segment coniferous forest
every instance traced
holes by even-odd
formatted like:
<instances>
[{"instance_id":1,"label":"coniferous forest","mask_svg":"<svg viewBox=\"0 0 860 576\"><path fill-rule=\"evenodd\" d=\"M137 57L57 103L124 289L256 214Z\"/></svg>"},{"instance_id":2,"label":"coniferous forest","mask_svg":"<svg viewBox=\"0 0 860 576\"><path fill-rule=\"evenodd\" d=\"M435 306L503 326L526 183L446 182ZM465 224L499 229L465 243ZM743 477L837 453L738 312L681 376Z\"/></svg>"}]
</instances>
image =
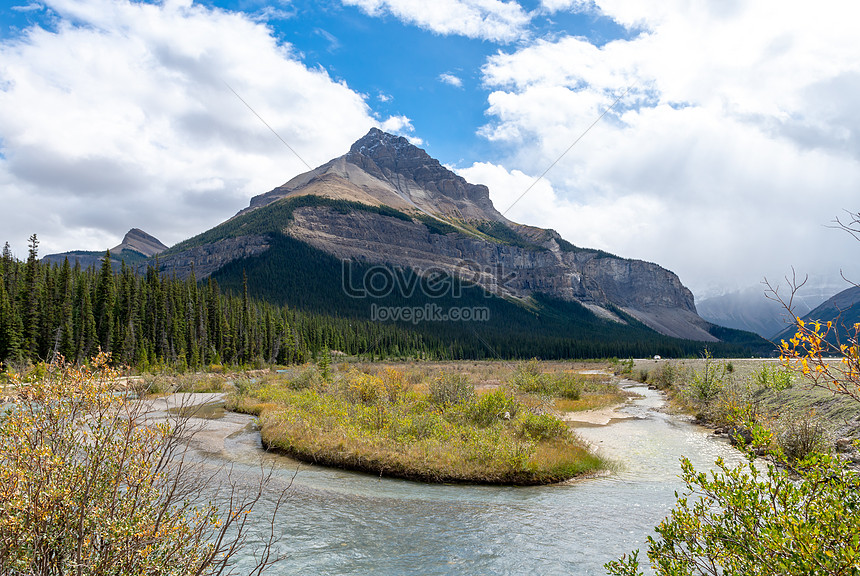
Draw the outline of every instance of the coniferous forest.
<instances>
[{"instance_id":1,"label":"coniferous forest","mask_svg":"<svg viewBox=\"0 0 860 576\"><path fill-rule=\"evenodd\" d=\"M160 275L151 267L141 276L125 265L115 273L106 254L100 269L42 263L37 256L38 241L35 235L30 238L28 258L23 262L13 259L7 242L0 261L0 360L5 363L51 360L60 354L69 361L83 362L101 350L110 352L114 361L146 370L161 365L192 369L220 363L237 365L305 362L324 349L341 350L349 354L413 355L432 347L419 335L392 325L382 325L305 313L251 299L247 295L225 296L212 278L199 284L193 276L183 280Z\"/></svg>"},{"instance_id":2,"label":"coniferous forest","mask_svg":"<svg viewBox=\"0 0 860 576\"><path fill-rule=\"evenodd\" d=\"M474 295L467 289L461 302L489 306L493 319L476 327L463 323L412 323L374 322L364 314L343 305L348 299L327 297L323 284L336 284L335 263L321 262L312 254L297 258L294 247L284 253L291 261L292 287L285 275L270 283L253 258L230 266L199 283L193 274L184 280L157 272L153 265L138 273L123 262L119 270L113 268L107 252L99 267L82 268L67 262L52 264L38 260L38 237L30 237L27 261L15 259L6 243L0 261L0 362L7 364L48 361L60 356L72 362L84 362L100 350L109 352L114 362L145 370L161 368L198 369L215 364L254 366L302 363L329 349L368 359L397 358L467 359L645 357L658 353L666 357L697 356L704 344L661 336L644 327L620 329L617 325L595 329L585 310L574 303L545 302L539 315L500 299ZM717 343L709 348L716 355L743 356L763 352L746 341ZM268 294L264 286L277 286L278 294ZM306 271L297 262L308 262ZM406 304L395 299L387 304Z\"/></svg>"}]
</instances>

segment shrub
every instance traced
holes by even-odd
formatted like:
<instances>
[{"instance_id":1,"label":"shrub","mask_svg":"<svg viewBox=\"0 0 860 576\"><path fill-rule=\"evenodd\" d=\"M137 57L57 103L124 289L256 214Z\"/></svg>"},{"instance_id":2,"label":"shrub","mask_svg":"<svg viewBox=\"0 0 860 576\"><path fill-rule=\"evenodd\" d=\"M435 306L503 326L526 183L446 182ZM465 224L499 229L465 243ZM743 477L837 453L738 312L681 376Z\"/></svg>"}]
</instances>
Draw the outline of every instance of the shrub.
<instances>
[{"instance_id":1,"label":"shrub","mask_svg":"<svg viewBox=\"0 0 860 576\"><path fill-rule=\"evenodd\" d=\"M755 381L760 387L778 391L789 389L793 386L793 376L790 370L785 367L775 365L763 364L759 370L755 372L754 377Z\"/></svg>"},{"instance_id":2,"label":"shrub","mask_svg":"<svg viewBox=\"0 0 860 576\"><path fill-rule=\"evenodd\" d=\"M552 438L558 438L567 436L569 432L567 425L559 419L547 414L536 414L530 411L525 411L517 418L518 430L520 435L528 439L540 441Z\"/></svg>"},{"instance_id":3,"label":"shrub","mask_svg":"<svg viewBox=\"0 0 860 576\"><path fill-rule=\"evenodd\" d=\"M629 375L633 373L634 362L632 358L625 360L620 360L620 362L617 358L613 358L609 360L613 370L613 371L616 376L621 375Z\"/></svg>"},{"instance_id":4,"label":"shrub","mask_svg":"<svg viewBox=\"0 0 860 576\"><path fill-rule=\"evenodd\" d=\"M792 463L800 461L806 458L814 452L826 452L830 446L828 431L822 422L816 418L814 413L807 414L788 419L786 424L781 429L776 431L775 438L778 447L782 452L787 460Z\"/></svg>"},{"instance_id":5,"label":"shrub","mask_svg":"<svg viewBox=\"0 0 860 576\"><path fill-rule=\"evenodd\" d=\"M511 384L527 392L533 392L539 390L543 385L544 375L540 367L540 362L536 359L532 359L526 362L519 362L515 368L510 380Z\"/></svg>"},{"instance_id":6,"label":"shrub","mask_svg":"<svg viewBox=\"0 0 860 576\"><path fill-rule=\"evenodd\" d=\"M429 399L435 404L443 408L472 401L475 396L474 386L469 381L468 376L460 374L443 372L430 382L429 387Z\"/></svg>"},{"instance_id":7,"label":"shrub","mask_svg":"<svg viewBox=\"0 0 860 576\"><path fill-rule=\"evenodd\" d=\"M522 362L518 364L510 380L511 385L526 393L577 400L580 398L583 388L583 383L577 376L569 373L553 374L542 373L538 360L533 359L527 362Z\"/></svg>"},{"instance_id":8,"label":"shrub","mask_svg":"<svg viewBox=\"0 0 860 576\"><path fill-rule=\"evenodd\" d=\"M751 462L733 468L718 459L716 470L710 474L696 472L687 458L682 460L683 479L687 488L668 517L655 528L658 537L648 536L648 556L657 576L739 574L753 574L761 576L791 576L855 574L860 570L860 531L855 514L860 505L860 475L836 459L820 455L811 458L796 467L797 479L779 466L769 463L765 471ZM637 553L605 564L608 574L615 576L642 576Z\"/></svg>"},{"instance_id":9,"label":"shrub","mask_svg":"<svg viewBox=\"0 0 860 576\"><path fill-rule=\"evenodd\" d=\"M562 373L553 377L552 395L571 400L578 400L581 396L583 389L583 382L573 374Z\"/></svg>"},{"instance_id":10,"label":"shrub","mask_svg":"<svg viewBox=\"0 0 860 576\"><path fill-rule=\"evenodd\" d=\"M219 574L230 570L231 559L239 552L246 537L245 518L266 487L264 480L257 491L244 495L234 486L227 486L225 497L232 506L223 511L200 498L202 482L185 457L187 418L159 421L147 420L146 405L114 390L117 373L108 367L108 355L101 354L87 367L71 367L58 363L49 366L41 380L20 385L20 399L6 409L0 421L0 573L14 575L152 575ZM271 555L257 565L260 570L278 558ZM262 544L265 558L271 546L271 540Z\"/></svg>"},{"instance_id":11,"label":"shrub","mask_svg":"<svg viewBox=\"0 0 860 576\"><path fill-rule=\"evenodd\" d=\"M725 386L726 374L726 369L725 364L715 362L709 353L706 349L703 356L704 362L702 370L695 371L689 381L685 391L688 398L697 409L706 410L711 402L718 396Z\"/></svg>"},{"instance_id":12,"label":"shrub","mask_svg":"<svg viewBox=\"0 0 860 576\"><path fill-rule=\"evenodd\" d=\"M292 390L319 389L325 382L325 378L313 365L309 365L288 381L288 385Z\"/></svg>"},{"instance_id":13,"label":"shrub","mask_svg":"<svg viewBox=\"0 0 860 576\"><path fill-rule=\"evenodd\" d=\"M387 390L383 379L378 376L365 373L355 370L349 372L345 381L345 391L347 399L354 402L358 402L369 405L388 399Z\"/></svg>"},{"instance_id":14,"label":"shrub","mask_svg":"<svg viewBox=\"0 0 860 576\"><path fill-rule=\"evenodd\" d=\"M664 362L652 371L652 372L648 381L658 388L664 390L672 387L675 383L679 371L677 367L670 363Z\"/></svg>"},{"instance_id":15,"label":"shrub","mask_svg":"<svg viewBox=\"0 0 860 576\"><path fill-rule=\"evenodd\" d=\"M494 422L501 419L508 420L514 418L519 412L521 404L507 392L503 390L496 390L478 398L474 403L469 406L470 410L470 419L479 426L489 426Z\"/></svg>"}]
</instances>

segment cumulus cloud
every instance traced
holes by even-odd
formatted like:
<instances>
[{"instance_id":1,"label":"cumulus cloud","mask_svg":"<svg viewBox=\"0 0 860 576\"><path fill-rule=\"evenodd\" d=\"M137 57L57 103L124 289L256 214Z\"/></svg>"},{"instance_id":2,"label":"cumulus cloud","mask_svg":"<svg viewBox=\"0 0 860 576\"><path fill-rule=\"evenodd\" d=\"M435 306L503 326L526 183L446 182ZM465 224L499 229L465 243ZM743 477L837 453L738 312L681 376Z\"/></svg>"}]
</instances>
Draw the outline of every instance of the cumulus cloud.
<instances>
[{"instance_id":1,"label":"cumulus cloud","mask_svg":"<svg viewBox=\"0 0 860 576\"><path fill-rule=\"evenodd\" d=\"M458 76L448 73L444 73L439 75L439 80L444 83L458 88L462 88L463 84L462 80Z\"/></svg>"},{"instance_id":2,"label":"cumulus cloud","mask_svg":"<svg viewBox=\"0 0 860 576\"><path fill-rule=\"evenodd\" d=\"M530 20L529 14L515 1L489 0L434 0L430 2L423 0L343 0L344 4L358 7L370 16L380 16L389 14L409 24L413 24L438 34L447 35L455 34L473 38L502 42L510 42L521 38Z\"/></svg>"},{"instance_id":3,"label":"cumulus cloud","mask_svg":"<svg viewBox=\"0 0 860 576\"><path fill-rule=\"evenodd\" d=\"M109 0L53 0L47 6L58 16L55 31L34 27L0 45L0 201L15 214L4 222L5 237L21 252L30 233L39 233L43 253L77 248L100 249L116 244L127 229L139 226L170 244L213 226L246 205L250 196L265 192L307 169L231 91L231 87L312 167L340 154L376 122L362 96L318 69L309 69L264 25L246 16L182 1L154 4Z\"/></svg>"},{"instance_id":4,"label":"cumulus cloud","mask_svg":"<svg viewBox=\"0 0 860 576\"><path fill-rule=\"evenodd\" d=\"M400 115L401 116L392 116L379 124L379 128L384 131L390 133L405 137L411 143L416 146L424 145L423 139L414 135L414 127L408 117Z\"/></svg>"},{"instance_id":5,"label":"cumulus cloud","mask_svg":"<svg viewBox=\"0 0 860 576\"><path fill-rule=\"evenodd\" d=\"M633 36L598 46L579 36L537 41L524 48L490 57L482 70L484 84L490 91L487 112L491 119L479 133L506 150L498 164L508 167L508 175L542 173L621 93L631 90L614 109L547 174L555 199L541 201L529 194L530 223L553 225L570 241L664 264L702 294L716 286L757 283L764 275L780 277L791 265L814 274L854 267L856 244L824 227L845 208L856 210L856 191L860 182L860 117L854 104L860 96L860 50L850 19L840 15L836 2L812 9L799 2L704 2L620 0L570 1L544 0L545 9L593 10L631 29Z\"/></svg>"}]
</instances>

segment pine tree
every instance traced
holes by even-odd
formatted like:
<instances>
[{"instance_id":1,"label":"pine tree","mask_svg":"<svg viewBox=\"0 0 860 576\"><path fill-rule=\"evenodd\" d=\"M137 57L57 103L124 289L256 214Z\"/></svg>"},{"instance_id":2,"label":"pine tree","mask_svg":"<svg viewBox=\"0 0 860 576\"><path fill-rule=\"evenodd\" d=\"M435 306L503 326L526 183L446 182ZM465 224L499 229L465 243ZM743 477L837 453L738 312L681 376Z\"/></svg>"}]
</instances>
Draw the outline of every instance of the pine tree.
<instances>
[{"instance_id":1,"label":"pine tree","mask_svg":"<svg viewBox=\"0 0 860 576\"><path fill-rule=\"evenodd\" d=\"M60 329L59 346L58 352L65 358L70 360L74 360L75 348L74 332L72 276L72 271L67 257L60 271L57 283L58 296L57 301L57 310L55 316Z\"/></svg>"}]
</instances>

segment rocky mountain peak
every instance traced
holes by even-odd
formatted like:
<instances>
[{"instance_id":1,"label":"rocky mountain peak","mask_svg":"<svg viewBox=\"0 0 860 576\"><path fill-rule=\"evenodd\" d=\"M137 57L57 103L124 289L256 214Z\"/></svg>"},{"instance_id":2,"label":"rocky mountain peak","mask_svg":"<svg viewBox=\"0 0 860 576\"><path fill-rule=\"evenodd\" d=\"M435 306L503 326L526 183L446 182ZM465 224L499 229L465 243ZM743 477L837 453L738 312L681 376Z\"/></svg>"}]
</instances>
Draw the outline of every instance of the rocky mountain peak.
<instances>
[{"instance_id":1,"label":"rocky mountain peak","mask_svg":"<svg viewBox=\"0 0 860 576\"><path fill-rule=\"evenodd\" d=\"M124 250L132 250L140 253L148 257L153 256L169 248L153 236L137 228L133 228L127 232L122 241L118 246L111 248L111 253L114 254Z\"/></svg>"},{"instance_id":2,"label":"rocky mountain peak","mask_svg":"<svg viewBox=\"0 0 860 576\"><path fill-rule=\"evenodd\" d=\"M477 209L472 215L468 209L462 215L467 218L482 217L486 219L501 219L501 215L495 210L489 197L489 189L483 185L474 185L445 167L436 159L432 157L424 150L410 143L406 138L388 133L373 127L366 135L354 143L345 157L346 161L358 166L374 177L390 182L397 188L411 196L410 186L413 182L432 196L440 196L439 200L471 204ZM444 213L448 210L438 210Z\"/></svg>"},{"instance_id":3,"label":"rocky mountain peak","mask_svg":"<svg viewBox=\"0 0 860 576\"><path fill-rule=\"evenodd\" d=\"M438 163L423 150L413 145L404 137L391 134L374 127L366 135L355 142L348 151L351 155L360 154L385 163L387 159L394 159L398 157L423 156L426 161Z\"/></svg>"},{"instance_id":4,"label":"rocky mountain peak","mask_svg":"<svg viewBox=\"0 0 860 576\"><path fill-rule=\"evenodd\" d=\"M483 185L474 185L445 167L424 150L412 144L406 138L372 128L366 135L355 142L346 154L303 174L266 193L253 197L248 207L238 215L260 208L285 197L311 194L375 205L385 205L408 212L417 210L431 215L473 221L507 221L495 209L489 197L489 189Z\"/></svg>"}]
</instances>

